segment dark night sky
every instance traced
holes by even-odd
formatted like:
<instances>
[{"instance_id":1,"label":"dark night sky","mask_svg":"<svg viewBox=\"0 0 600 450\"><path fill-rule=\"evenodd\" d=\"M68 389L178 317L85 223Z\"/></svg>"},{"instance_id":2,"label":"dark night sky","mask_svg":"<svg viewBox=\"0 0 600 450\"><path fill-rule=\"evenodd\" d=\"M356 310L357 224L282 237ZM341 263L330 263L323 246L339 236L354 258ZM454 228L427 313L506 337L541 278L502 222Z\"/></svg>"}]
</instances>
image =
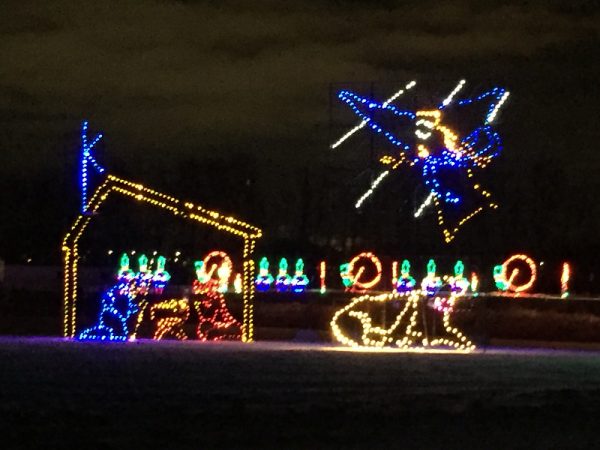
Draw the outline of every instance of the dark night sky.
<instances>
[{"instance_id":1,"label":"dark night sky","mask_svg":"<svg viewBox=\"0 0 600 450\"><path fill-rule=\"evenodd\" d=\"M13 260L37 252L58 257L59 238L76 212L76 177L77 127L84 116L107 135L101 158L111 170L217 208L238 212L236 202L216 199L215 185L196 186L176 177L183 167L202 167L205 161L236 158L251 161L225 174L228 190L254 182L258 193L269 193L255 209L241 208L240 214L273 232L299 220L293 213L301 208L304 179L320 178L317 168L333 164L327 146L330 135L329 83L375 81L392 90L412 79L441 80L438 95L445 95L460 78L467 78L473 89L501 84L513 93L499 127L505 138L505 154L498 159L493 189L504 209L488 227L502 230L502 244L511 250L535 239L533 253L552 247L596 254L600 247L596 233L600 218L597 144L600 10L595 1L500 1L312 2L172 1L28 2L4 0L0 6L0 175L2 182L3 221L0 253ZM355 196L334 200L351 214ZM466 239L477 241L477 226L473 226ZM365 167L346 167L357 175ZM436 232L428 240L441 240ZM511 230L522 236L515 241ZM31 210L41 213L32 219Z\"/></svg>"}]
</instances>

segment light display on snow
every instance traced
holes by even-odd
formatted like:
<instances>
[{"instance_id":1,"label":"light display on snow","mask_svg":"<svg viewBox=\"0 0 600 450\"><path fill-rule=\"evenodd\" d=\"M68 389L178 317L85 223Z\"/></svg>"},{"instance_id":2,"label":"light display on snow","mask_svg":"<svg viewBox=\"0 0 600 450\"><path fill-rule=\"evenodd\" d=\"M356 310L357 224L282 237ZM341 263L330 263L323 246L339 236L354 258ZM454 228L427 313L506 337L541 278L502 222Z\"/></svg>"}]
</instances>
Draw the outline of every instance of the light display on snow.
<instances>
[{"instance_id":1,"label":"light display on snow","mask_svg":"<svg viewBox=\"0 0 600 450\"><path fill-rule=\"evenodd\" d=\"M415 111L401 109L390 104L417 83L412 82L382 103L361 96L346 90L340 91L338 97L350 107L360 119L360 123L330 146L335 149L356 132L366 126L382 136L396 148L396 153L383 155L380 159L381 164L387 167L375 179L369 188L357 201L355 207L360 208L365 201L391 172L404 165L419 171L428 195L414 214L416 219L430 203L435 205L439 224L446 242L451 242L462 225L487 207L498 208L490 194L475 178L479 171L487 166L502 150L501 138L491 125L509 94L505 89L496 87L473 98L455 100L455 96L463 89L466 81L462 80L437 107ZM454 113L463 114L463 110L481 104L488 104L481 125L465 131L463 136L456 130L447 125L446 115Z\"/></svg>"},{"instance_id":2,"label":"light display on snow","mask_svg":"<svg viewBox=\"0 0 600 450\"><path fill-rule=\"evenodd\" d=\"M128 255L124 254L121 258L116 284L107 290L101 297L101 305L96 325L81 332L77 338L81 340L123 341L136 339L141 323L149 319L154 325L153 339L173 338L181 340L189 339L184 327L190 318L192 304L198 318L197 337L201 340L240 340L242 326L229 312L223 295L220 291L220 280L210 277L215 270L215 264L208 274L205 270L204 261L196 261L196 278L192 286L193 296L165 300L159 299L166 285L164 262L161 256L154 272L148 269L148 259L144 254L139 257L139 271L134 273L130 268ZM149 317L144 315L149 309Z\"/></svg>"},{"instance_id":3,"label":"light display on snow","mask_svg":"<svg viewBox=\"0 0 600 450\"><path fill-rule=\"evenodd\" d=\"M190 202L185 202L173 197L145 187L141 184L132 182L106 173L105 169L98 164L91 151L102 136L98 135L90 142L87 137L88 125L85 121L82 127L81 145L80 173L82 201L81 213L75 221L63 240L62 248L65 268L64 277L64 321L63 332L65 337L75 337L77 327L77 305L79 286L79 242L85 231L104 203L110 196L119 195L165 211L178 218L187 220L215 228L219 231L229 233L242 239L243 243L242 256L243 260L242 283L243 311L242 340L248 342L253 340L253 295L254 263L251 257L254 251L256 240L262 236L262 231L254 226L218 212L209 210ZM124 283L118 283L103 297L102 304L107 305L105 310L110 317L111 313L119 323L127 322L133 311L127 308L114 314L111 305L117 300L124 299L125 304L138 285L130 286ZM92 174L99 179L102 174L102 180L90 196ZM121 329L115 335L122 336L125 332ZM105 322L103 318L98 324L104 326ZM96 170L95 174L90 173L90 167Z\"/></svg>"},{"instance_id":4,"label":"light display on snow","mask_svg":"<svg viewBox=\"0 0 600 450\"><path fill-rule=\"evenodd\" d=\"M429 331L423 327L423 322L420 318L422 308L420 304L427 299L427 295L419 290L404 294L392 293L376 295L366 295L356 298L350 303L336 312L330 324L334 338L341 344L356 348L380 348L386 346L397 347L406 351L422 351L430 349L465 352L475 349L474 345L462 332L452 325L451 316L456 300L460 297L455 293L449 293L448 297L444 297L444 308L433 307L437 313L441 313L444 332L444 336L429 338ZM370 313L371 305L384 307L391 302L404 302L403 306L389 326L375 324L379 314L375 315ZM443 297L435 297L433 305L441 304ZM356 325L357 321L360 330L356 333Z\"/></svg>"},{"instance_id":5,"label":"light display on snow","mask_svg":"<svg viewBox=\"0 0 600 450\"><path fill-rule=\"evenodd\" d=\"M463 276L464 266L461 260L456 262L453 275L444 277L449 289L441 291L443 284L440 277L436 276L436 265L432 259L428 262L426 275L421 282L421 289L416 289L416 282L410 275L410 263L405 259L402 264L401 273L397 280L395 292L377 295L366 295L356 298L335 313L331 322L332 331L335 339L342 344L356 348L394 346L406 351L422 351L428 349L468 352L475 348L472 342L459 330L451 324L451 316L457 301L466 294L470 284ZM433 337L425 321L420 317L427 308L431 314L442 314L443 336ZM372 306L384 308L399 302L404 304L388 326L382 318L382 315L371 312Z\"/></svg>"}]
</instances>

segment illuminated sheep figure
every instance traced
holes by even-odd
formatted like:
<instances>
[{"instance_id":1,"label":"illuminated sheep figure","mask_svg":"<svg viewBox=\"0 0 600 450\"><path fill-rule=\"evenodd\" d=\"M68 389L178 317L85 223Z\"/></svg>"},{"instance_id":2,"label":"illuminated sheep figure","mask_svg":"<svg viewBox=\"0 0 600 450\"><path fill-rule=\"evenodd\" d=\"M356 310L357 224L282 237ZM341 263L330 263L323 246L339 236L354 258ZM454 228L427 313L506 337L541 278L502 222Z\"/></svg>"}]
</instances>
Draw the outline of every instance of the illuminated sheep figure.
<instances>
[{"instance_id":1,"label":"illuminated sheep figure","mask_svg":"<svg viewBox=\"0 0 600 450\"><path fill-rule=\"evenodd\" d=\"M450 290L447 296L442 296L438 291L442 284L440 278L435 275L436 267L431 259L428 265L428 272L421 284L421 289L406 290L403 294L396 291L391 293L378 295L364 295L356 298L335 313L331 322L331 327L335 340L344 345L356 348L380 348L389 345L407 351L423 351L431 347L438 351L452 351L467 352L472 351L475 347L462 332L451 324L451 314L458 299L467 292L460 276L464 267L460 264L455 265L455 274L452 278L455 288ZM420 306L430 297L433 309L442 313L442 323L446 334L442 337L430 338L422 326L421 314L423 310ZM372 306L386 307L388 302L404 301L403 306L389 326L375 324L380 316L372 314ZM404 278L408 279L409 264L404 264ZM358 335L355 331L358 319ZM404 285L408 287L410 283L406 281Z\"/></svg>"}]
</instances>

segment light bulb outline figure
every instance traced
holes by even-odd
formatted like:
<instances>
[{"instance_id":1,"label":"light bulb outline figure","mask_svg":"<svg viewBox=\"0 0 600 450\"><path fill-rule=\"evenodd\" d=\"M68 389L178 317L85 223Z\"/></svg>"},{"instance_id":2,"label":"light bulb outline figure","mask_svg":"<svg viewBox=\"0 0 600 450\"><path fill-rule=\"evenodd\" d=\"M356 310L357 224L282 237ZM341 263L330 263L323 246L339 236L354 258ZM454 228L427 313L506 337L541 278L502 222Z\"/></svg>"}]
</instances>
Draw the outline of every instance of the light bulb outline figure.
<instances>
[{"instance_id":1,"label":"light bulb outline figure","mask_svg":"<svg viewBox=\"0 0 600 450\"><path fill-rule=\"evenodd\" d=\"M504 88L496 87L475 97L455 101L454 97L463 87L466 82L462 79L452 92L434 109L426 109L411 111L399 109L388 101L380 103L346 90L339 91L338 98L351 108L361 121L361 126L381 135L399 151L397 155L388 154L380 158L380 162L387 167L373 182L368 190L357 201L355 207L360 208L364 202L390 173L403 165L420 170L423 184L430 193L414 215L416 219L427 205L432 204L436 207L439 225L446 243L452 242L462 225L483 211L485 207L495 209L499 206L491 199L491 194L473 179L477 170L485 168L502 150L502 143L499 135L491 126L509 94ZM458 108L478 102L490 102L482 124L461 138L458 133L443 123L445 110L452 105ZM448 185L439 174L445 171L452 171L466 176L468 201L474 204L465 208L465 213L451 223L449 217L464 203L465 198ZM387 127L375 118L374 113L383 111L399 121L405 121L414 131L414 146L407 141L399 138L392 129ZM427 142L433 134L439 135L444 144L439 148L431 148Z\"/></svg>"}]
</instances>

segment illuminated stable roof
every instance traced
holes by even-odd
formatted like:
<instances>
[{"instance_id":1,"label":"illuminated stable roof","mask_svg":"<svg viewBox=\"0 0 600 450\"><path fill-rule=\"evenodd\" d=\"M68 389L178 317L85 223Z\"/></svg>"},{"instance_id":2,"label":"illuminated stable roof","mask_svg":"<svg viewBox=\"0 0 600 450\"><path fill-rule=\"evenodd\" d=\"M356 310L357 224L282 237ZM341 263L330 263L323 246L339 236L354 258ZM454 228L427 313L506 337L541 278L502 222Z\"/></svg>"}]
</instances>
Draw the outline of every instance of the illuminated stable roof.
<instances>
[{"instance_id":1,"label":"illuminated stable roof","mask_svg":"<svg viewBox=\"0 0 600 450\"><path fill-rule=\"evenodd\" d=\"M103 183L97 189L86 205L85 212L78 217L63 240L63 251L72 246L79 238L81 234L90 222L94 215L111 194L115 194L132 198L137 201L146 203L152 206L164 209L176 216L198 222L241 237L256 239L262 236L261 229L233 217L210 210L190 202L185 202L172 196L167 195L146 187L141 184L132 182L109 174Z\"/></svg>"}]
</instances>

